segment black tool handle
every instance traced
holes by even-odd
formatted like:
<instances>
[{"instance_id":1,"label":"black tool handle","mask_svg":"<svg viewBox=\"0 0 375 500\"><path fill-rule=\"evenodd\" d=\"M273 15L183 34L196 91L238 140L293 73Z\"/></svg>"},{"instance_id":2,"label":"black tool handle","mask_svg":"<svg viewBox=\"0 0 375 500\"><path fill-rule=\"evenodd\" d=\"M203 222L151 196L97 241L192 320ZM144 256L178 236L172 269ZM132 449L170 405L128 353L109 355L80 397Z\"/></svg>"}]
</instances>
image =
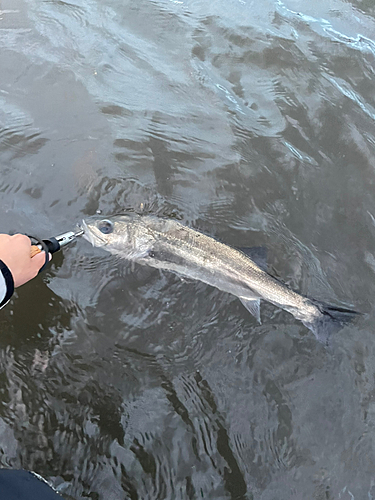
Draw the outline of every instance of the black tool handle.
<instances>
[{"instance_id":1,"label":"black tool handle","mask_svg":"<svg viewBox=\"0 0 375 500\"><path fill-rule=\"evenodd\" d=\"M49 253L53 254L54 253L60 250L60 244L57 240L56 238L52 237L52 238L44 240L42 240L48 249Z\"/></svg>"}]
</instances>

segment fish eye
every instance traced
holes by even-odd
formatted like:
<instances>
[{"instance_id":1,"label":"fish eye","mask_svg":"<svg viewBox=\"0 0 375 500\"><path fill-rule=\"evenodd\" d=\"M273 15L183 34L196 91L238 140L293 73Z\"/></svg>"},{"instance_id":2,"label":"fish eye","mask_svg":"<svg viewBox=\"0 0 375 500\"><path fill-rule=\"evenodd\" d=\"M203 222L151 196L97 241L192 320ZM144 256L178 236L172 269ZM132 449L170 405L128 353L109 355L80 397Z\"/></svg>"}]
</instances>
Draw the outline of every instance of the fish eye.
<instances>
[{"instance_id":1,"label":"fish eye","mask_svg":"<svg viewBox=\"0 0 375 500\"><path fill-rule=\"evenodd\" d=\"M98 229L104 234L109 234L113 232L113 224L111 221L107 220L103 220L98 223Z\"/></svg>"}]
</instances>

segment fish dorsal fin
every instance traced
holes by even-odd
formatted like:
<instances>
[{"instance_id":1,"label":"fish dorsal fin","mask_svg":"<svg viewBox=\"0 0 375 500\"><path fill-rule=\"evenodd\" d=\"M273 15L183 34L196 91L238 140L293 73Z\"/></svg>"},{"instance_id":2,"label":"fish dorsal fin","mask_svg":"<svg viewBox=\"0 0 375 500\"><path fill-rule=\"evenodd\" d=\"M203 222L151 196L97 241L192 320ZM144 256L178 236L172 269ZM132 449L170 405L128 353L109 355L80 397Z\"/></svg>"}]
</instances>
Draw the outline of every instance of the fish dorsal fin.
<instances>
[{"instance_id":1,"label":"fish dorsal fin","mask_svg":"<svg viewBox=\"0 0 375 500\"><path fill-rule=\"evenodd\" d=\"M261 324L260 315L260 299L251 299L239 298L242 303L251 314L255 317L259 324Z\"/></svg>"},{"instance_id":2,"label":"fish dorsal fin","mask_svg":"<svg viewBox=\"0 0 375 500\"><path fill-rule=\"evenodd\" d=\"M260 247L238 247L239 252L240 251L249 257L262 269L266 271L267 269L267 249L268 248L259 246Z\"/></svg>"}]
</instances>

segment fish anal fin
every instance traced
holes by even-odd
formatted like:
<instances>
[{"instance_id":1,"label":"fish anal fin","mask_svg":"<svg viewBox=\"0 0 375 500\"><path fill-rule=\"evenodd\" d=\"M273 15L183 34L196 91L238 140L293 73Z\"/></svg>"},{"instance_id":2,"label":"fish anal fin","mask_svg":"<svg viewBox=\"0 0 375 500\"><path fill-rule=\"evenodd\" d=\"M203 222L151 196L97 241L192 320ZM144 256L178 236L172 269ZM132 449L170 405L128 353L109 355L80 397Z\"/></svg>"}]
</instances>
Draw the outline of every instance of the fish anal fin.
<instances>
[{"instance_id":1,"label":"fish anal fin","mask_svg":"<svg viewBox=\"0 0 375 500\"><path fill-rule=\"evenodd\" d=\"M259 246L260 247L238 247L239 252L240 251L252 259L261 269L266 270L267 270L267 249L268 248Z\"/></svg>"},{"instance_id":2,"label":"fish anal fin","mask_svg":"<svg viewBox=\"0 0 375 500\"><path fill-rule=\"evenodd\" d=\"M246 309L255 317L259 324L261 324L260 315L260 300L259 298L255 299L250 299L240 298L240 300Z\"/></svg>"}]
</instances>

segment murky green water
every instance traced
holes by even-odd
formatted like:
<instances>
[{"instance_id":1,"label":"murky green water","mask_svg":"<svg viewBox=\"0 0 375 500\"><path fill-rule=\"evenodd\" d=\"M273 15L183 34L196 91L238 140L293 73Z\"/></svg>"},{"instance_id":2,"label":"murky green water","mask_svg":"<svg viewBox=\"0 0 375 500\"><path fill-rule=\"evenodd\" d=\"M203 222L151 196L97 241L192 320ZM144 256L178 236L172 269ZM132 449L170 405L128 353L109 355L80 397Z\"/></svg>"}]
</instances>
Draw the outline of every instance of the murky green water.
<instances>
[{"instance_id":1,"label":"murky green water","mask_svg":"<svg viewBox=\"0 0 375 500\"><path fill-rule=\"evenodd\" d=\"M174 217L233 246L267 246L271 272L304 294L332 303L352 305L366 315L341 331L328 351L292 316L266 303L262 307L262 325L258 325L236 298L205 285L121 262L82 240L53 259L51 269L17 291L14 301L0 312L0 466L31 468L52 481L66 499L120 500L157 499L352 500L375 499L375 328L373 300L375 293L375 9L373 1L303 0L138 1L102 0L0 0L0 148L1 232L19 231L45 238L69 230L82 218L97 211L109 215L127 208Z\"/></svg>"}]
</instances>

